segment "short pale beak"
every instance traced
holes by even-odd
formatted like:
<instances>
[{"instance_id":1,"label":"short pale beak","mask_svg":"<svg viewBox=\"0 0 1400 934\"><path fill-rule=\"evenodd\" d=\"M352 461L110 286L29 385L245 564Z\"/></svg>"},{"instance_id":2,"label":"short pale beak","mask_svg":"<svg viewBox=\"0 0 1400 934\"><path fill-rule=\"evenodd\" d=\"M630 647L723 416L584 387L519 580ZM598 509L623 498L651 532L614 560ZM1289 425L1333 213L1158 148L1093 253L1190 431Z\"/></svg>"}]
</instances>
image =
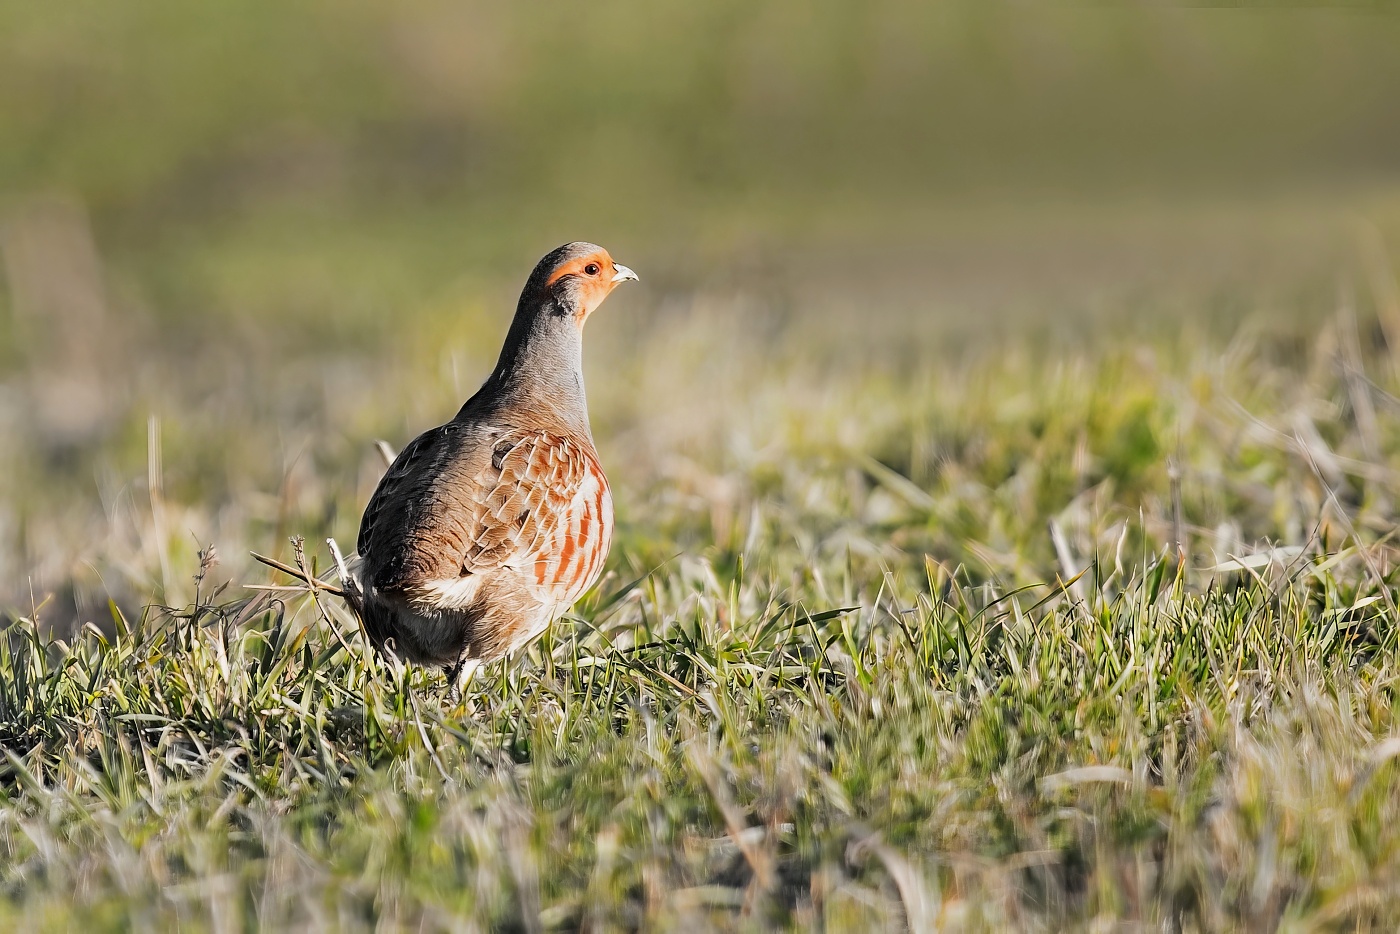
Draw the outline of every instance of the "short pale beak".
<instances>
[{"instance_id":1,"label":"short pale beak","mask_svg":"<svg viewBox=\"0 0 1400 934\"><path fill-rule=\"evenodd\" d=\"M630 280L637 281L639 278L633 270L626 266L619 264L615 264L615 273L611 280L614 283L619 283L623 281Z\"/></svg>"}]
</instances>

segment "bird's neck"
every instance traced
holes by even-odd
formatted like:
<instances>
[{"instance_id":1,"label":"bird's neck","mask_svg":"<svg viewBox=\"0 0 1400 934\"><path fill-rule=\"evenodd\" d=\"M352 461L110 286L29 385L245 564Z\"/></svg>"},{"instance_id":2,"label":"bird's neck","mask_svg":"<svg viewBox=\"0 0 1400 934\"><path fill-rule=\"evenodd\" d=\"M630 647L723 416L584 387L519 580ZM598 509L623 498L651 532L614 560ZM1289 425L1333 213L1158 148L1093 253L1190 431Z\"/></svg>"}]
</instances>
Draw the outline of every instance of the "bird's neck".
<instances>
[{"instance_id":1,"label":"bird's neck","mask_svg":"<svg viewBox=\"0 0 1400 934\"><path fill-rule=\"evenodd\" d=\"M573 316L536 312L522 308L517 312L495 368L481 389L463 408L458 417L484 414L483 405L489 406L496 417L517 415L531 425L591 438L582 371L582 333Z\"/></svg>"}]
</instances>

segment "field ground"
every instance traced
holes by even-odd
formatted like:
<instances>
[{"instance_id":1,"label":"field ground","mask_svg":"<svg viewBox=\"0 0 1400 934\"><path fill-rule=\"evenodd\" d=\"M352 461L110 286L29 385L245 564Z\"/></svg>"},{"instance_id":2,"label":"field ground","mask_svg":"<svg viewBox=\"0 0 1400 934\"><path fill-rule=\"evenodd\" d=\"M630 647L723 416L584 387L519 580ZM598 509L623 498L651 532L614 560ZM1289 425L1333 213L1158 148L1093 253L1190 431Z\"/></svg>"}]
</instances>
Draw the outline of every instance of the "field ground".
<instances>
[{"instance_id":1,"label":"field ground","mask_svg":"<svg viewBox=\"0 0 1400 934\"><path fill-rule=\"evenodd\" d=\"M322 0L0 2L0 931L1025 930L1400 930L1400 570L1393 524L1400 499L1400 19L1385 2L993 4L972 0L601 2ZM347 546L384 464L376 439L396 447L449 416L489 371L524 274L544 251L575 237L598 241L642 275L589 320L586 368L594 433L617 500L619 529L603 582L524 656L482 673L465 705L449 707L437 672L390 670L367 654L352 618L248 557L250 550L329 569L328 536Z\"/></svg>"},{"instance_id":2,"label":"field ground","mask_svg":"<svg viewBox=\"0 0 1400 934\"><path fill-rule=\"evenodd\" d=\"M0 926L29 930L482 929L1109 929L1120 921L1173 930L1394 929L1400 921L1399 559L1392 523L1400 485L1400 357L1393 294L1358 288L1297 288L1289 304L1199 305L1197 314L1153 319L1158 293L1117 293L1119 323L1067 317L989 327L990 339L938 338L915 317L810 319L778 300L618 294L596 322L589 376L600 448L616 483L621 525L606 580L525 656L482 674L464 706L449 708L437 673L389 669L371 657L336 600L242 587L245 581L288 585L243 556L252 547L294 561L287 537L304 534L309 561L328 567L327 534L346 544L382 464L372 439L406 437L451 410L488 363L494 335L463 357L457 327L504 327L483 308L419 316L420 330L380 354L335 347L260 361L221 349L207 332L150 366L156 388L135 386L123 427L85 446L11 421L6 430L29 440L7 476L29 562L57 567L0 641Z\"/></svg>"}]
</instances>

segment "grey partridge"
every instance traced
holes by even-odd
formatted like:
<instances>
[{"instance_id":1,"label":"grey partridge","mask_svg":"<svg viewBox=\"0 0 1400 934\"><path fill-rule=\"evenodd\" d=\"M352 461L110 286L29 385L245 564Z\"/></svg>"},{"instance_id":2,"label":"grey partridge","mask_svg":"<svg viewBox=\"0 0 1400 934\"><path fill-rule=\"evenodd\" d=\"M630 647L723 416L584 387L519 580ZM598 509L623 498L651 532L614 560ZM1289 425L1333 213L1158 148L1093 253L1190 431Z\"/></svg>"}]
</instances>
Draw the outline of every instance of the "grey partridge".
<instances>
[{"instance_id":1,"label":"grey partridge","mask_svg":"<svg viewBox=\"0 0 1400 934\"><path fill-rule=\"evenodd\" d=\"M371 643L406 660L446 668L453 697L478 664L501 658L539 635L599 579L614 531L612 497L592 440L582 374L582 334L585 321L619 283L638 277L595 244L573 241L542 257L526 282L496 366L487 380L449 422L421 434L401 451L379 483L363 515L351 570L357 606Z\"/></svg>"}]
</instances>

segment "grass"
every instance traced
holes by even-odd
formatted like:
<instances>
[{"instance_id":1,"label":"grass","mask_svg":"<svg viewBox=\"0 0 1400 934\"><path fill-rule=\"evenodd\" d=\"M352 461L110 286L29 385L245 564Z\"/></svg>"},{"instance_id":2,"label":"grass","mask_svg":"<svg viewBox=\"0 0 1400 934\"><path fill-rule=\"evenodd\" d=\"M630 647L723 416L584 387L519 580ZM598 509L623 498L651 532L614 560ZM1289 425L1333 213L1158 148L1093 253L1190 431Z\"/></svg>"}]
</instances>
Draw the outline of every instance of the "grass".
<instances>
[{"instance_id":1,"label":"grass","mask_svg":"<svg viewBox=\"0 0 1400 934\"><path fill-rule=\"evenodd\" d=\"M1172 930L1393 929L1400 920L1400 740L1396 740L1400 578L1392 532L1400 368L1375 329L1357 326L1351 311L1290 328L1242 325L1224 340L1200 329L1034 345L1028 340L886 366L880 354L846 343L794 342L792 323L754 337L741 310L708 309L597 342L609 368L589 377L602 452L616 480L621 526L607 577L566 620L515 662L484 671L464 706L449 707L438 673L387 667L369 653L341 605L303 590L245 591L241 583L269 579L240 555L304 532L310 561L327 567L326 534L346 541L377 468L371 441L394 412L453 395L451 374L393 365L357 398L294 396L274 380L214 425L197 405L132 429L164 461L109 508L110 538L91 543L111 593L157 592L164 607L124 596L62 640L37 607L0 639L0 924L23 929L748 929L1095 930L1123 920ZM248 428L268 406L310 440L264 504L223 475L267 454ZM217 430L245 440L252 452L194 456ZM217 528L224 564L187 529ZM181 499L180 484L221 492L213 503Z\"/></svg>"},{"instance_id":2,"label":"grass","mask_svg":"<svg viewBox=\"0 0 1400 934\"><path fill-rule=\"evenodd\" d=\"M368 2L6 4L1 6L0 95L0 855L0 930L1109 930L1394 930L1400 927L1397 504L1400 499L1400 301L1386 246L1400 242L1393 3L1202 10L1179 4L775 3L516 5ZM391 445L449 417L489 368L528 259L576 236L602 242L644 276L590 322L587 374L593 423L618 506L617 540L599 588L522 657L481 673L465 706L449 705L438 673L388 668L369 654L344 608L251 561L250 550L329 569L328 536L348 545Z\"/></svg>"}]
</instances>

